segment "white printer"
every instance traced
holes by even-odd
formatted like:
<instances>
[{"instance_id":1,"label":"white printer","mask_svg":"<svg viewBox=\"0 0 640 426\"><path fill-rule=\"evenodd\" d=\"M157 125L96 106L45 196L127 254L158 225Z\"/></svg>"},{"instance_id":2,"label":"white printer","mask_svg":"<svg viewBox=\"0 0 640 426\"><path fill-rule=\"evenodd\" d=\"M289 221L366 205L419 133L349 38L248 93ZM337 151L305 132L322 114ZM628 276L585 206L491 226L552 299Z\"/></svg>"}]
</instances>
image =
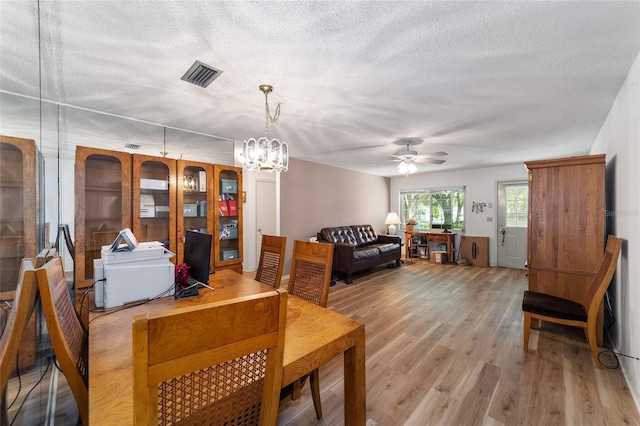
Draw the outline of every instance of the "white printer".
<instances>
[{"instance_id":1,"label":"white printer","mask_svg":"<svg viewBox=\"0 0 640 426\"><path fill-rule=\"evenodd\" d=\"M94 259L94 280L95 304L99 307L109 308L126 304L174 294L175 266L168 260L176 254L168 250L158 241L138 243L128 228L121 231L118 237L111 246L103 246L101 252L101 259Z\"/></svg>"}]
</instances>

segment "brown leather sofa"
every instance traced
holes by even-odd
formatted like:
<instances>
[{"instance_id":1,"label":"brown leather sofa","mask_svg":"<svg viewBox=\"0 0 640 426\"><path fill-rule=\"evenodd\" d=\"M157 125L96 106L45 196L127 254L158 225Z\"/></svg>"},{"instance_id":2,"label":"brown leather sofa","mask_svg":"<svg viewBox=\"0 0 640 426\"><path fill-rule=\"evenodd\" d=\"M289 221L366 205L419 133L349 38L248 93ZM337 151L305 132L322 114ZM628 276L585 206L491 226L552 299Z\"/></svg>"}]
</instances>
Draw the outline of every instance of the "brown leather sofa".
<instances>
[{"instance_id":1,"label":"brown leather sofa","mask_svg":"<svg viewBox=\"0 0 640 426\"><path fill-rule=\"evenodd\" d=\"M401 266L401 240L400 236L377 235L371 225L352 225L350 226L343 226L323 228L318 234L318 241L333 243L335 247L333 261L333 272L343 276L347 284L352 283L354 273L376 266L382 263L390 263L390 267Z\"/></svg>"}]
</instances>

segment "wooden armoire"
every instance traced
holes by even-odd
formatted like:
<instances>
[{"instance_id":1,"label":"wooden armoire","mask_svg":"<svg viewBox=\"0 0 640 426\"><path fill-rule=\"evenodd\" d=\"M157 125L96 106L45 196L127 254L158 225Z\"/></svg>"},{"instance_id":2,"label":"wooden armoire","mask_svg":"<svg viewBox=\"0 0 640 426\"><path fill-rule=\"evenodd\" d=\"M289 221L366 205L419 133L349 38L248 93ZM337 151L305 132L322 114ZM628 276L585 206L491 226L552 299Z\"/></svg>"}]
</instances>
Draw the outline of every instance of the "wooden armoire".
<instances>
[{"instance_id":1,"label":"wooden armoire","mask_svg":"<svg viewBox=\"0 0 640 426\"><path fill-rule=\"evenodd\" d=\"M529 290L545 293L581 302L587 287L596 273L603 255L605 236L605 155L584 156L538 161L526 162L529 183L528 248L527 264L529 269ZM602 338L603 309L601 305L598 321L598 340L600 345Z\"/></svg>"}]
</instances>

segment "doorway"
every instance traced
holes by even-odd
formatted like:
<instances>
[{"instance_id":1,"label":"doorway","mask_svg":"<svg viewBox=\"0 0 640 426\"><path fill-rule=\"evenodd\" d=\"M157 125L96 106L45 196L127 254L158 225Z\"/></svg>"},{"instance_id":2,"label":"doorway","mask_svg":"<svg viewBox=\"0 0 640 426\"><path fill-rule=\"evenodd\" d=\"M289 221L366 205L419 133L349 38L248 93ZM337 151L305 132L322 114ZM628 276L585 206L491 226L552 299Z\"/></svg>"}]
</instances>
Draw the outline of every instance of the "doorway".
<instances>
[{"instance_id":1,"label":"doorway","mask_svg":"<svg viewBox=\"0 0 640 426\"><path fill-rule=\"evenodd\" d=\"M273 181L256 180L256 239L255 243L256 251L256 255L255 259L259 261L262 239L262 235L277 235L276 195L276 183Z\"/></svg>"},{"instance_id":2,"label":"doorway","mask_svg":"<svg viewBox=\"0 0 640 426\"><path fill-rule=\"evenodd\" d=\"M525 269L527 251L528 201L528 183L525 181L514 181L510 182L498 182L497 192L498 194L498 216L497 239L497 266L518 269Z\"/></svg>"}]
</instances>

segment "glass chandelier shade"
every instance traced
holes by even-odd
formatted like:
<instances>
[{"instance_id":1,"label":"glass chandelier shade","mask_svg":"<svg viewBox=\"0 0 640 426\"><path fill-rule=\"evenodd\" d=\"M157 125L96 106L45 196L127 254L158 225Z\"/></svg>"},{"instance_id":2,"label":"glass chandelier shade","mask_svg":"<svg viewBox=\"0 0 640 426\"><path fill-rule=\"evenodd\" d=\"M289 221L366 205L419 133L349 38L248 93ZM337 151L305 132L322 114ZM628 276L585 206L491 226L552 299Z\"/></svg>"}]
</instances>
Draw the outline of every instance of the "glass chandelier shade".
<instances>
[{"instance_id":1,"label":"glass chandelier shade","mask_svg":"<svg viewBox=\"0 0 640 426\"><path fill-rule=\"evenodd\" d=\"M275 123L279 117L280 111L280 103L276 108L275 113L272 118L269 112L268 95L273 89L271 85L259 85L259 89L265 94L265 136L258 139L253 138L243 141L242 162L244 167L250 170L273 172L283 172L288 170L288 144L277 139L269 139L268 134L268 122Z\"/></svg>"},{"instance_id":2,"label":"glass chandelier shade","mask_svg":"<svg viewBox=\"0 0 640 426\"><path fill-rule=\"evenodd\" d=\"M405 160L401 162L400 163L397 168L400 173L408 175L417 171L417 167L414 163L410 161Z\"/></svg>"},{"instance_id":3,"label":"glass chandelier shade","mask_svg":"<svg viewBox=\"0 0 640 426\"><path fill-rule=\"evenodd\" d=\"M288 170L288 145L284 142L274 139L269 140L267 137L262 137L257 140L255 138L251 138L243 142L243 158L244 166L250 170L274 172L272 171L281 172Z\"/></svg>"}]
</instances>

